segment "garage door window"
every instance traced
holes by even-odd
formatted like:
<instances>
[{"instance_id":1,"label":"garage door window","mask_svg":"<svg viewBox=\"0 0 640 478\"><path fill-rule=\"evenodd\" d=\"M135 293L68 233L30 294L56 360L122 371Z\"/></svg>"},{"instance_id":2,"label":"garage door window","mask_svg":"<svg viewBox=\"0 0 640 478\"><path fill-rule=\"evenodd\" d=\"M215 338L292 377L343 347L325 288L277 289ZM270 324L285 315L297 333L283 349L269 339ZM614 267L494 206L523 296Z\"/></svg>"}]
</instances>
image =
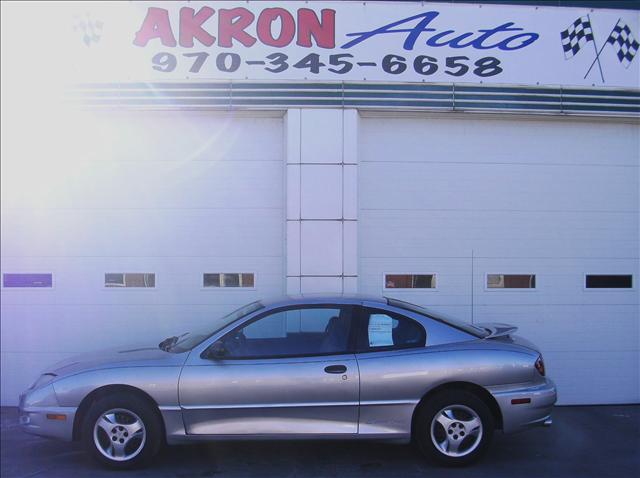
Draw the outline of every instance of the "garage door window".
<instances>
[{"instance_id":1,"label":"garage door window","mask_svg":"<svg viewBox=\"0 0 640 478\"><path fill-rule=\"evenodd\" d=\"M110 288L155 288L156 284L156 280L155 273L105 273L105 287Z\"/></svg>"},{"instance_id":2,"label":"garage door window","mask_svg":"<svg viewBox=\"0 0 640 478\"><path fill-rule=\"evenodd\" d=\"M486 285L487 289L536 289L536 274L487 274L486 279Z\"/></svg>"},{"instance_id":3,"label":"garage door window","mask_svg":"<svg viewBox=\"0 0 640 478\"><path fill-rule=\"evenodd\" d=\"M203 288L255 288L255 273L203 273Z\"/></svg>"},{"instance_id":4,"label":"garage door window","mask_svg":"<svg viewBox=\"0 0 640 478\"><path fill-rule=\"evenodd\" d=\"M585 288L590 289L633 289L633 275L607 275L587 274L585 277Z\"/></svg>"},{"instance_id":5,"label":"garage door window","mask_svg":"<svg viewBox=\"0 0 640 478\"><path fill-rule=\"evenodd\" d=\"M384 274L384 289L436 289L436 274Z\"/></svg>"},{"instance_id":6,"label":"garage door window","mask_svg":"<svg viewBox=\"0 0 640 478\"><path fill-rule=\"evenodd\" d=\"M53 277L51 273L5 273L2 277L2 284L4 288L52 288L53 284Z\"/></svg>"}]
</instances>

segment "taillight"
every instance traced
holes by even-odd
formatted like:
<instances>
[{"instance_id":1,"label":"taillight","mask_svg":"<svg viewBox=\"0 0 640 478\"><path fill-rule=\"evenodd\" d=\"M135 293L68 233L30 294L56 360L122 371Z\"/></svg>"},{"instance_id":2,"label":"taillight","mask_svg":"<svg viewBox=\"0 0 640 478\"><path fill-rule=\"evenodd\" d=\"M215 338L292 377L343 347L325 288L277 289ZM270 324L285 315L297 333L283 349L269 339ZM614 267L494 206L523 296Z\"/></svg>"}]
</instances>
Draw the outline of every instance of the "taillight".
<instances>
[{"instance_id":1,"label":"taillight","mask_svg":"<svg viewBox=\"0 0 640 478\"><path fill-rule=\"evenodd\" d=\"M539 372L541 376L545 376L545 367L544 362L542 356L539 356L536 361L535 363L535 367L538 372Z\"/></svg>"}]
</instances>

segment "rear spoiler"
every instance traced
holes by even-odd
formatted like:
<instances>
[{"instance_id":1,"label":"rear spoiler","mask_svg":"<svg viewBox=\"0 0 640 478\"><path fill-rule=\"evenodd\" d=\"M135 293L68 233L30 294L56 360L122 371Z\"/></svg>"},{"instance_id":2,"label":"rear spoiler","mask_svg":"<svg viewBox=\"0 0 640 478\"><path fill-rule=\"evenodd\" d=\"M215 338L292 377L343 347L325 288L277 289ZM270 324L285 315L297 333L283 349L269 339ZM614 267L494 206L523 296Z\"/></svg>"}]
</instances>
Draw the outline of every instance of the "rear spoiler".
<instances>
[{"instance_id":1,"label":"rear spoiler","mask_svg":"<svg viewBox=\"0 0 640 478\"><path fill-rule=\"evenodd\" d=\"M493 338L497 337L506 336L514 333L518 330L517 326L501 323L482 323L473 325L480 327L487 330L490 334L484 338Z\"/></svg>"}]
</instances>

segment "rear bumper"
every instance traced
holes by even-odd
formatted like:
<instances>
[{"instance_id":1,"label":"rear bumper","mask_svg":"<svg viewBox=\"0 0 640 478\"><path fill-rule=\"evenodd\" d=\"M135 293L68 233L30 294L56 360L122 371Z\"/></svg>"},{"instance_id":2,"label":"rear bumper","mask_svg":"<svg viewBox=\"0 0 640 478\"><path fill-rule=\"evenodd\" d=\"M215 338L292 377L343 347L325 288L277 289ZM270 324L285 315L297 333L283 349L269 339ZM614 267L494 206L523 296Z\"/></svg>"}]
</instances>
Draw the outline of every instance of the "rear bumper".
<instances>
[{"instance_id":1,"label":"rear bumper","mask_svg":"<svg viewBox=\"0 0 640 478\"><path fill-rule=\"evenodd\" d=\"M504 433L511 433L537 426L548 426L552 424L551 417L552 410L557 398L557 393L555 385L551 379L545 379L544 383L528 386L506 387L508 386L494 387L489 389L499 405L502 415ZM511 402L516 399L516 404Z\"/></svg>"}]
</instances>

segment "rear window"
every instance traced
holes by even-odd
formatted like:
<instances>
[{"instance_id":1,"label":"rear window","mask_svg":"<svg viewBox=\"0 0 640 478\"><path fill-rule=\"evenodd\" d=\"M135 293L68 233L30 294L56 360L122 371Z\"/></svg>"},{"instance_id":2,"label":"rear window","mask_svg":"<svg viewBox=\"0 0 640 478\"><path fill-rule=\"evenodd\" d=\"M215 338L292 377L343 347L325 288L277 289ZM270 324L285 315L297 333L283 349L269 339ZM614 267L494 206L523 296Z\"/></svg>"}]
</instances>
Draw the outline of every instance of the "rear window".
<instances>
[{"instance_id":1,"label":"rear window","mask_svg":"<svg viewBox=\"0 0 640 478\"><path fill-rule=\"evenodd\" d=\"M465 332L476 337L481 338L486 337L489 333L484 329L465 322L447 318L443 318L433 314L426 309L420 306L396 299L391 298L387 298L388 304L392 306L420 314Z\"/></svg>"},{"instance_id":2,"label":"rear window","mask_svg":"<svg viewBox=\"0 0 640 478\"><path fill-rule=\"evenodd\" d=\"M366 332L367 338L364 349L371 351L376 350L398 349L424 347L426 342L426 333L423 327L417 322L408 317L402 315L389 312L385 310L365 308L367 329Z\"/></svg>"}]
</instances>

